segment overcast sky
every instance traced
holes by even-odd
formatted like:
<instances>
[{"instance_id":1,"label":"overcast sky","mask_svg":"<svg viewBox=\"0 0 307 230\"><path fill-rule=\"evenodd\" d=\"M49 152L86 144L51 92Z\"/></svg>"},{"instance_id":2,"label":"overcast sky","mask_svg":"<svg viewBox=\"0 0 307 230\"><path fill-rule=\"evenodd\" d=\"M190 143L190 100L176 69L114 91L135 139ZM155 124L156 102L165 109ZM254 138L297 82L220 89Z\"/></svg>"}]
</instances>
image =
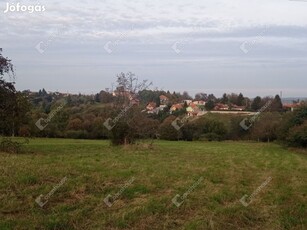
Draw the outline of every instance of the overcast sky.
<instances>
[{"instance_id":1,"label":"overcast sky","mask_svg":"<svg viewBox=\"0 0 307 230\"><path fill-rule=\"evenodd\" d=\"M95 93L103 89L111 87L118 73L132 71L142 79L150 79L155 86L161 89L175 91L187 91L193 95L198 92L213 93L220 97L223 92L241 92L250 97L258 95L274 95L283 90L283 97L307 96L307 1L269 0L119 0L91 1L87 0L45 1L0 1L0 43L4 56L11 58L16 68L16 85L19 90L29 89L36 90L44 88L48 91ZM8 4L16 6L18 2L27 6L40 4L38 9L44 6L46 11L24 12L10 11L5 13Z\"/></svg>"}]
</instances>

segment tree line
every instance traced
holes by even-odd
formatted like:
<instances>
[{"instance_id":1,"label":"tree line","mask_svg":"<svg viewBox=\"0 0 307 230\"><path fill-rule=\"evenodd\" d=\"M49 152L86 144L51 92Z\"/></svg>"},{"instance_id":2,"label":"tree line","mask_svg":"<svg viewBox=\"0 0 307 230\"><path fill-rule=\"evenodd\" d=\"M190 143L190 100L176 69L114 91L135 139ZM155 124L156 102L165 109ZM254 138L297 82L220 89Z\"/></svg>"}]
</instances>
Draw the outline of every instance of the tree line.
<instances>
[{"instance_id":1,"label":"tree line","mask_svg":"<svg viewBox=\"0 0 307 230\"><path fill-rule=\"evenodd\" d=\"M14 82L5 80L4 75L14 75L13 66L8 58L3 57L0 51L0 122L1 136L12 136L62 138L109 139L116 145L134 143L142 139L162 139L175 141L180 140L190 141L201 140L213 141L234 140L277 141L293 146L307 147L307 107L303 104L293 112L284 111L280 97L277 95L273 98L267 97L263 98L257 97L252 100L240 94L225 94L220 98L216 98L213 94L199 93L193 98L186 92L180 93L146 88L146 81L141 82L133 73L122 73L117 76L117 82L115 91L104 90L94 95L76 95L57 93L47 93L45 89L35 92L26 91L20 92L15 89ZM209 113L201 117L186 118L185 106L180 110L170 114L170 105L189 100L206 101L205 110L210 112L217 103L241 106L245 105L248 111L259 111L268 101L272 101L271 105L263 112L248 130L243 129L239 124L246 115L218 114ZM164 109L155 114L147 114L144 109L149 102L153 102L160 107L160 95L166 96L169 100ZM39 129L37 122L42 120L46 122ZM180 121L178 127L174 126L174 121ZM53 111L57 111L55 115Z\"/></svg>"}]
</instances>

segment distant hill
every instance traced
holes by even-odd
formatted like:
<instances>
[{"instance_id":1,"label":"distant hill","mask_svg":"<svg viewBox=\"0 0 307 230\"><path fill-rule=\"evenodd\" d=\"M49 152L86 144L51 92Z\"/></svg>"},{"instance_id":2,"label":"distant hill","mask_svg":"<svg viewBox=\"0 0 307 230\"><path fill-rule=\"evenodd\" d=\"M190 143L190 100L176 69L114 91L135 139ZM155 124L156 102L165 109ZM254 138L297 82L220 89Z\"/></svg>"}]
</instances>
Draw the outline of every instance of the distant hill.
<instances>
[{"instance_id":1,"label":"distant hill","mask_svg":"<svg viewBox=\"0 0 307 230\"><path fill-rule=\"evenodd\" d=\"M282 103L285 104L293 103L293 101L299 101L297 100L302 101L306 101L307 99L307 97L291 97L287 98L282 98Z\"/></svg>"}]
</instances>

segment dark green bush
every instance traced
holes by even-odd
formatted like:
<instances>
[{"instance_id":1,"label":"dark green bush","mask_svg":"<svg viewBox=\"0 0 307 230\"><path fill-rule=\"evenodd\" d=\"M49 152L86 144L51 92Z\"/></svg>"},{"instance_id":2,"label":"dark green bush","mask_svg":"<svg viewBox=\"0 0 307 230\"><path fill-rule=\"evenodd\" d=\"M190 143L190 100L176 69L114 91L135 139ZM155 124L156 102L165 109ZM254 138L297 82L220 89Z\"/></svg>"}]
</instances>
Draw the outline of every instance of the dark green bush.
<instances>
[{"instance_id":1,"label":"dark green bush","mask_svg":"<svg viewBox=\"0 0 307 230\"><path fill-rule=\"evenodd\" d=\"M278 134L279 140L280 140L291 146L302 147L306 147L306 133L307 111L307 107L303 106L297 110L292 113L291 112L289 113L284 115L282 121L282 125L279 130Z\"/></svg>"},{"instance_id":2,"label":"dark green bush","mask_svg":"<svg viewBox=\"0 0 307 230\"><path fill-rule=\"evenodd\" d=\"M113 145L126 145L135 143L136 136L136 131L131 127L124 121L118 121L114 127L110 130L110 134L109 137Z\"/></svg>"},{"instance_id":3,"label":"dark green bush","mask_svg":"<svg viewBox=\"0 0 307 230\"><path fill-rule=\"evenodd\" d=\"M176 117L174 116L168 116L170 117L166 118L160 126L159 129L159 134L161 139L173 141L179 140L182 134L180 128L182 124L179 120L178 126L178 130L173 126L173 122L176 121Z\"/></svg>"},{"instance_id":4,"label":"dark green bush","mask_svg":"<svg viewBox=\"0 0 307 230\"><path fill-rule=\"evenodd\" d=\"M29 142L28 138L27 140L26 138L24 142L13 141L11 138L5 137L4 136L1 140L0 145L0 151L8 153L19 153L23 152L23 150L24 144L28 144Z\"/></svg>"},{"instance_id":5,"label":"dark green bush","mask_svg":"<svg viewBox=\"0 0 307 230\"><path fill-rule=\"evenodd\" d=\"M307 146L307 119L302 125L296 126L290 129L289 131L289 135L287 139L289 145L298 147L302 147L306 148Z\"/></svg>"}]
</instances>

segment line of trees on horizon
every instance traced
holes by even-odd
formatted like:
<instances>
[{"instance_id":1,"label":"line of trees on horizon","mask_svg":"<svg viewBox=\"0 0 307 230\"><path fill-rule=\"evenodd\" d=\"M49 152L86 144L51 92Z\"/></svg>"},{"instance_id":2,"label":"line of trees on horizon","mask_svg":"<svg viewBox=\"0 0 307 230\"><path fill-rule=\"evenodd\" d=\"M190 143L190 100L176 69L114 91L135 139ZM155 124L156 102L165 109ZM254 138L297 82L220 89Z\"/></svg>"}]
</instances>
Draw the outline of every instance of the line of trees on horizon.
<instances>
[{"instance_id":1,"label":"line of trees on horizon","mask_svg":"<svg viewBox=\"0 0 307 230\"><path fill-rule=\"evenodd\" d=\"M257 96L254 98L245 97L242 93L229 93L231 94L224 93L220 98L215 96L214 94L198 93L193 97L188 94L185 90L183 93L177 92L173 92L161 90L153 90L147 89L139 92L138 98L141 104L145 105L151 102L155 102L158 107L160 105L160 101L159 97L163 95L169 98L168 106L175 104L180 103L185 100L200 101L205 101L208 105L207 110L213 110L215 105L218 103L228 105L245 106L247 111L256 111L265 105L268 101L274 99L270 96L260 97L262 96ZM47 112L54 99L58 100L62 98L66 98L70 104L78 105L79 104L93 104L98 103L107 104L114 103L118 98L114 96L114 92L106 90L101 90L100 92L93 95L83 94L74 94L54 92L48 92L43 88L37 92L33 92L29 90L23 90L22 93L28 97L32 101L33 105L38 106L41 104ZM282 112L282 100L278 94L274 98L278 102L274 108ZM298 103L299 101L293 101L293 103Z\"/></svg>"},{"instance_id":2,"label":"line of trees on horizon","mask_svg":"<svg viewBox=\"0 0 307 230\"><path fill-rule=\"evenodd\" d=\"M245 140L268 141L279 140L291 146L307 147L307 107L302 103L295 112L284 111L279 94L273 98L267 97L263 98L257 97L251 100L241 94L224 94L221 98L217 98L212 94L199 93L193 98L186 92L180 93L158 90L151 90L145 87L147 81L139 82L137 77L131 73L117 75L117 81L116 94L104 90L95 95L65 95L57 93L47 93L44 88L38 92L20 92L15 89L14 82L8 82L3 78L4 74L14 74L13 67L10 60L2 56L0 51L0 122L1 136L45 137L99 139L110 139L116 145L135 143L139 140L149 139L182 140L188 141L201 140L213 141L232 140ZM237 115L211 114L201 117L188 118L180 129L174 129L173 122L178 118L182 120L186 115L184 109L180 110L175 113L170 114L169 110L171 105L185 100L202 100L206 102L205 110L211 111L216 103L233 104L240 106L247 105L250 111L259 111L268 101L273 101L249 130L245 130L239 125L244 117ZM165 108L156 114L147 114L144 110L148 102L155 102L159 106L161 94L166 96L169 100ZM41 129L37 128L37 123L40 119L47 120L47 124ZM112 128L108 129L104 122L112 119Z\"/></svg>"}]
</instances>

